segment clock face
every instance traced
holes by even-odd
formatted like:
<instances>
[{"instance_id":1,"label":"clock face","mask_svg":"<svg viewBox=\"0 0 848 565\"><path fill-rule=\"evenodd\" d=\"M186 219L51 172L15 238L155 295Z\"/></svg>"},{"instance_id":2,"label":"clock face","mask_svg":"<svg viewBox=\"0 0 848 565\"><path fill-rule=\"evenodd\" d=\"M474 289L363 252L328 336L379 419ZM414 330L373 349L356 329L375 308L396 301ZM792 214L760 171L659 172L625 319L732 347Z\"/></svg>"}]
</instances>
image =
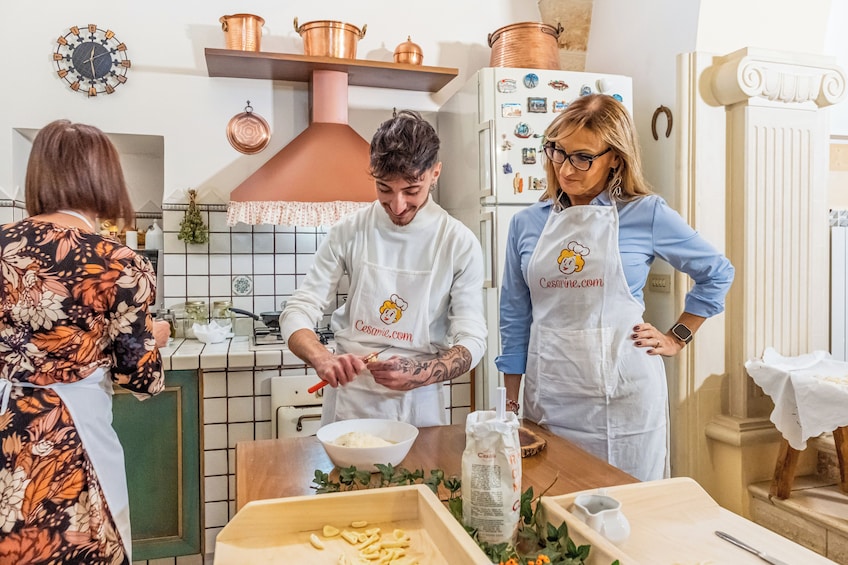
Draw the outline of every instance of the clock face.
<instances>
[{"instance_id":1,"label":"clock face","mask_svg":"<svg viewBox=\"0 0 848 565\"><path fill-rule=\"evenodd\" d=\"M53 57L58 76L66 81L72 90L80 92L89 97L93 97L99 94L113 94L116 88L127 81L127 72L131 65L125 44L119 41L111 30L102 30L95 24L90 24L84 27L71 27L68 32L57 39L57 47Z\"/></svg>"}]
</instances>

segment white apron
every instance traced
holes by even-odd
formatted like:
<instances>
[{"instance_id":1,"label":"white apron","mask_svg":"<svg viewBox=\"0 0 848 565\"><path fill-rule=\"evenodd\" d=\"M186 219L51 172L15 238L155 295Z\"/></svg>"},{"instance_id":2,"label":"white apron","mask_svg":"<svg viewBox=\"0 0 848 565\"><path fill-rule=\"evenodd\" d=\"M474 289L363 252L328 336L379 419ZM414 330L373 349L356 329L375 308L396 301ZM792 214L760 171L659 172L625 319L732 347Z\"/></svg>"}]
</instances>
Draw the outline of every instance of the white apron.
<instances>
[{"instance_id":1,"label":"white apron","mask_svg":"<svg viewBox=\"0 0 848 565\"><path fill-rule=\"evenodd\" d=\"M430 291L432 286L432 271L406 271L378 265L365 258L357 287L348 294L351 325L334 333L338 353L364 355L392 346L379 356L381 360L393 355L412 356L419 354L431 355L439 351L431 344L429 332ZM322 412L322 425L335 421L356 418L382 418L407 422L419 427L447 424L444 385L438 383L406 391L396 391L378 384L366 369L347 385L326 389Z\"/></svg>"},{"instance_id":2,"label":"white apron","mask_svg":"<svg viewBox=\"0 0 848 565\"><path fill-rule=\"evenodd\" d=\"M631 295L623 271L618 244L618 214L615 206L580 205L550 214L528 266L528 283L531 295L533 324L531 328L525 383L524 404L525 416L575 443L596 456L642 480L654 480L667 476L668 432L667 386L661 357L648 355L645 349L637 348L630 337L634 326L642 322L643 306Z\"/></svg>"},{"instance_id":3,"label":"white apron","mask_svg":"<svg viewBox=\"0 0 848 565\"><path fill-rule=\"evenodd\" d=\"M112 426L112 400L113 390L109 371L99 367L85 379L72 383L55 383L48 385L37 385L27 382L13 383L5 379L0 379L0 415L6 410L12 386L35 388L50 388L56 392L69 411L84 448L94 470L124 546L128 561L132 563L132 550L129 505L123 449Z\"/></svg>"}]
</instances>

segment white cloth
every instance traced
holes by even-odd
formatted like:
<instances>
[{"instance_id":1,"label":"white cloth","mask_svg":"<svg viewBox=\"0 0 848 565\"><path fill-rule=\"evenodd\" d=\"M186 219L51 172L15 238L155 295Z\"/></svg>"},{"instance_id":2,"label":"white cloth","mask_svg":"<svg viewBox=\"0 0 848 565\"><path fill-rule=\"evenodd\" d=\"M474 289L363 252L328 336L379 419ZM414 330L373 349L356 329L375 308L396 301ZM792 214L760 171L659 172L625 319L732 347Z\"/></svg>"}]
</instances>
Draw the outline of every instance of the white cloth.
<instances>
[{"instance_id":1,"label":"white cloth","mask_svg":"<svg viewBox=\"0 0 848 565\"><path fill-rule=\"evenodd\" d=\"M646 349L637 348L630 337L634 326L642 322L643 306L632 296L625 279L618 246L618 214L615 206L572 206L560 212L551 212L529 263L528 276L534 322L531 328L524 396L525 416L575 443L600 458L642 480L656 480L668 476L668 422L667 389L664 367L660 357L647 355Z\"/></svg>"},{"instance_id":2,"label":"white cloth","mask_svg":"<svg viewBox=\"0 0 848 565\"><path fill-rule=\"evenodd\" d=\"M785 357L769 346L764 352L763 357L746 361L745 368L754 381L773 401L775 406L769 418L792 447L798 451L805 449L807 440L838 427L848 426L848 362L833 359L829 352L819 351L794 357Z\"/></svg>"},{"instance_id":3,"label":"white cloth","mask_svg":"<svg viewBox=\"0 0 848 565\"><path fill-rule=\"evenodd\" d=\"M35 388L50 388L56 392L70 413L89 460L93 467L107 504L114 519L129 562L132 562L132 549L128 494L123 450L117 435L112 426L112 402L113 390L109 371L99 368L86 378L72 383L55 383L47 385L37 385L27 382L12 382L0 378L1 415L5 411L12 386Z\"/></svg>"},{"instance_id":4,"label":"white cloth","mask_svg":"<svg viewBox=\"0 0 848 565\"><path fill-rule=\"evenodd\" d=\"M472 356L471 366L475 366L485 353L486 327L482 300L483 272L482 250L474 234L460 222L449 215L430 198L409 225L395 226L378 202L346 218L332 228L318 249L307 277L288 301L280 320L282 334L287 340L296 330L313 328L325 312L336 306L336 295L345 291L345 275L349 277L348 300L333 312L331 322L338 352L366 354L390 345L398 346L380 355L381 359L393 355L437 354L457 345L465 347ZM379 307L396 294L407 306L397 323L386 323L380 319ZM425 324L414 328L412 341L391 332L413 320ZM327 388L324 399L325 414L335 409L336 390ZM354 313L359 303L372 317L367 327L355 325L364 317ZM360 409L363 415L373 415L374 392ZM414 407L418 395L433 395L429 390L417 389L412 394ZM410 290L390 289L389 279ZM440 420L445 417L443 402L437 416ZM390 397L393 392L381 386L380 391ZM379 330L389 329L389 336ZM360 375L364 379L371 379L370 375Z\"/></svg>"}]
</instances>

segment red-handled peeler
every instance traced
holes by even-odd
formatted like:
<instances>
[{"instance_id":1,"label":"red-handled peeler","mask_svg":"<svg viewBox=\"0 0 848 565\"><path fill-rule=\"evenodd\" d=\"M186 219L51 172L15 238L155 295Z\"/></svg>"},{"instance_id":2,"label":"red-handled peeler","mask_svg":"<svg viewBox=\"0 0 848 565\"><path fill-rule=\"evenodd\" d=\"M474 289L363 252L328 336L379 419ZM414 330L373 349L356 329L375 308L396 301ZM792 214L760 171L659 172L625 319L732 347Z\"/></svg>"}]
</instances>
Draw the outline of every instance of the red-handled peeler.
<instances>
[{"instance_id":1,"label":"red-handled peeler","mask_svg":"<svg viewBox=\"0 0 848 565\"><path fill-rule=\"evenodd\" d=\"M392 348L394 346L389 346L363 357L366 363L375 361L378 355ZM307 390L309 394L314 393L321 389L329 383L326 381L322 380L308 389Z\"/></svg>"}]
</instances>

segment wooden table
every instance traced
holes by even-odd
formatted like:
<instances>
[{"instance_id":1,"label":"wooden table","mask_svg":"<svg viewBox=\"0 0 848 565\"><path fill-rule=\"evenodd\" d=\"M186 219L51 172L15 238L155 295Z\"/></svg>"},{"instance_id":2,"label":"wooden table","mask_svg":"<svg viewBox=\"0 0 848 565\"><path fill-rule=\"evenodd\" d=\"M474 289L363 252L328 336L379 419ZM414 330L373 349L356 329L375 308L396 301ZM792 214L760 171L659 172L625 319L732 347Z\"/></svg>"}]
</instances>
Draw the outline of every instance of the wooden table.
<instances>
[{"instance_id":1,"label":"wooden table","mask_svg":"<svg viewBox=\"0 0 848 565\"><path fill-rule=\"evenodd\" d=\"M334 467L317 438L305 437L239 442L236 446L236 505L238 509L253 500L314 494L313 481L315 469L329 473ZM547 440L547 446L541 453L523 459L522 491L532 486L536 495L553 482L559 472L559 477L547 494L552 496L587 489L634 483L639 481L630 475L589 454L574 444L549 432L526 420L521 425ZM419 435L407 456L400 465L410 470L423 469L427 475L431 469L443 469L446 475L461 476L461 455L465 446L465 425L457 425L420 428Z\"/></svg>"}]
</instances>

